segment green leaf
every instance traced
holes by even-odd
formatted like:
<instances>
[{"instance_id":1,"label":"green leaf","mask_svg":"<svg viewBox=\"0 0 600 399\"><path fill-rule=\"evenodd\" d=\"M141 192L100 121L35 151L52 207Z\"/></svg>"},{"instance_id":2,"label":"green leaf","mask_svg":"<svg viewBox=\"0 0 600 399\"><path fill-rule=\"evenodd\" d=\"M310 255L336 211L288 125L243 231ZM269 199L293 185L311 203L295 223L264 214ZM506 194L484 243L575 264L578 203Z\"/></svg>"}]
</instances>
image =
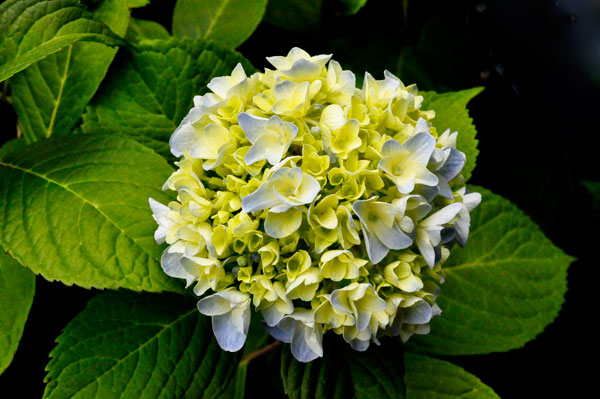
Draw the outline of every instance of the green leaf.
<instances>
[{"instance_id":1,"label":"green leaf","mask_svg":"<svg viewBox=\"0 0 600 399\"><path fill-rule=\"evenodd\" d=\"M282 351L281 372L285 392L291 399L310 398L323 399L344 398L367 399L400 399L405 397L403 356L401 346L396 340L384 339L381 346L371 346L366 352L357 352L352 349L338 337L324 342L324 357L308 363L301 363L294 359L287 344Z\"/></svg>"},{"instance_id":2,"label":"green leaf","mask_svg":"<svg viewBox=\"0 0 600 399\"><path fill-rule=\"evenodd\" d=\"M137 398L143 399L158 398L170 399L187 398L200 399L219 398L234 375L239 355L221 350L213 336L210 319L199 314L194 300L187 297L168 294L139 294L123 292L106 292L92 299L84 310L70 322L57 340L58 344L50 354L51 360L47 367L45 399L65 399L96 398L100 399Z\"/></svg>"},{"instance_id":3,"label":"green leaf","mask_svg":"<svg viewBox=\"0 0 600 399\"><path fill-rule=\"evenodd\" d=\"M27 145L23 139L17 138L15 138L10 140L3 144L0 148L0 160L2 160L5 156L14 151L17 151L27 146Z\"/></svg>"},{"instance_id":4,"label":"green leaf","mask_svg":"<svg viewBox=\"0 0 600 399\"><path fill-rule=\"evenodd\" d=\"M168 40L170 36L167 30L159 23L152 21L131 18L127 31L126 40L130 41L151 40L159 39Z\"/></svg>"},{"instance_id":5,"label":"green leaf","mask_svg":"<svg viewBox=\"0 0 600 399\"><path fill-rule=\"evenodd\" d=\"M246 40L254 31L262 19L267 5L267 0L178 0L175 6L173 17L172 30L174 36L206 39L211 39L215 42L227 48L236 48Z\"/></svg>"},{"instance_id":6,"label":"green leaf","mask_svg":"<svg viewBox=\"0 0 600 399\"><path fill-rule=\"evenodd\" d=\"M457 366L445 361L410 353L406 353L404 357L404 363L406 368L405 381L407 392L406 399L450 399L454 398L469 399L500 399L490 387L484 384L475 376Z\"/></svg>"},{"instance_id":7,"label":"green leaf","mask_svg":"<svg viewBox=\"0 0 600 399\"><path fill-rule=\"evenodd\" d=\"M475 127L466 107L470 100L482 91L482 87L475 88L454 92L443 93L439 94L434 92L421 92L425 99L421 109L431 109L435 110L436 115L432 122L439 134L443 133L447 128L453 132L458 130L457 143L457 148L466 154L466 163L462 172L466 180L470 178L473 170L476 164L476 159L479 153L477 146L478 144L476 137L477 132Z\"/></svg>"},{"instance_id":8,"label":"green leaf","mask_svg":"<svg viewBox=\"0 0 600 399\"><path fill-rule=\"evenodd\" d=\"M347 14L353 15L357 13L360 9L366 5L367 1L368 0L341 0L344 5Z\"/></svg>"},{"instance_id":9,"label":"green leaf","mask_svg":"<svg viewBox=\"0 0 600 399\"><path fill-rule=\"evenodd\" d=\"M85 287L107 288L114 289L122 287L138 291L181 291L180 284L165 274L160 265L161 248L154 241L153 234L156 227L147 201L150 196L165 204L170 199L160 188L173 170L164 159L149 149L132 140L114 136L95 136L77 135L41 141L6 154L0 162L0 243L18 261L49 280L58 280L68 285L75 284Z\"/></svg>"},{"instance_id":10,"label":"green leaf","mask_svg":"<svg viewBox=\"0 0 600 399\"><path fill-rule=\"evenodd\" d=\"M5 80L21 70L55 52L80 40L86 40L100 42L110 46L120 45L123 41L116 35L103 23L99 21L76 0L9 0L0 5L0 81Z\"/></svg>"},{"instance_id":11,"label":"green leaf","mask_svg":"<svg viewBox=\"0 0 600 399\"><path fill-rule=\"evenodd\" d=\"M215 45L198 39L193 41L188 39L174 38L168 40L145 41L128 51L120 52L115 61L118 65L112 71L83 116L82 132L96 134L119 134L131 137L154 149L163 156L170 156L168 141L171 135L193 105L193 96L207 92L206 84L215 76L229 75L237 63L242 63L248 75L254 71L253 67L237 52L222 49Z\"/></svg>"},{"instance_id":12,"label":"green leaf","mask_svg":"<svg viewBox=\"0 0 600 399\"><path fill-rule=\"evenodd\" d=\"M41 60L13 77L11 83L13 103L19 119L19 125L24 137L29 143L55 135L66 135L71 131L104 78L117 50L101 43L87 42L77 42ZM105 23L117 34L124 35L129 21L129 11L126 3L121 0L104 0L93 12L94 16Z\"/></svg>"},{"instance_id":13,"label":"green leaf","mask_svg":"<svg viewBox=\"0 0 600 399\"><path fill-rule=\"evenodd\" d=\"M31 272L20 265L7 254L0 250L0 374L6 369L11 362L16 351L32 304L35 291L35 276Z\"/></svg>"},{"instance_id":14,"label":"green leaf","mask_svg":"<svg viewBox=\"0 0 600 399\"><path fill-rule=\"evenodd\" d=\"M149 4L150 4L150 0L127 0L128 7L131 8L140 8L144 7Z\"/></svg>"},{"instance_id":15,"label":"green leaf","mask_svg":"<svg viewBox=\"0 0 600 399\"><path fill-rule=\"evenodd\" d=\"M312 34L317 37L321 18L323 0L269 0L267 10L265 14L265 21L270 24L279 28L295 32Z\"/></svg>"},{"instance_id":16,"label":"green leaf","mask_svg":"<svg viewBox=\"0 0 600 399\"><path fill-rule=\"evenodd\" d=\"M438 301L443 313L431 322L431 331L428 335L412 337L408 344L419 351L442 355L458 355L481 354L508 350L520 347L537 336L557 315L564 300L567 268L573 259L555 246L525 214L507 200L485 189L477 187L473 190L482 193L482 202L472 213L470 238L465 248L454 248L448 261L444 266L447 276L446 281L441 287L441 294Z\"/></svg>"}]
</instances>

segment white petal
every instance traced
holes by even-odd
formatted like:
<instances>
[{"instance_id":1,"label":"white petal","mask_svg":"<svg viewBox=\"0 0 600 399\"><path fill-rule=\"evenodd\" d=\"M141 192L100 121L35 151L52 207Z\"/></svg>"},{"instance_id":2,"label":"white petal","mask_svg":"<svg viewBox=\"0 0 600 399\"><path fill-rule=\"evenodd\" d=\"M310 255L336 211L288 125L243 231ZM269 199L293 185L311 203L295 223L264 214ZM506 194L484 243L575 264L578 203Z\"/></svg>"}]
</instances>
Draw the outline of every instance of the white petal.
<instances>
[{"instance_id":1,"label":"white petal","mask_svg":"<svg viewBox=\"0 0 600 399\"><path fill-rule=\"evenodd\" d=\"M422 133L430 134L430 129L427 121L423 118L419 118L416 124L413 134L417 134Z\"/></svg>"},{"instance_id":2,"label":"white petal","mask_svg":"<svg viewBox=\"0 0 600 399\"><path fill-rule=\"evenodd\" d=\"M210 316L216 316L223 315L231 311L231 302L221 296L220 293L215 293L204 298L200 300L197 304L198 309L203 315Z\"/></svg>"},{"instance_id":3,"label":"white petal","mask_svg":"<svg viewBox=\"0 0 600 399\"><path fill-rule=\"evenodd\" d=\"M286 76L294 80L307 79L313 78L319 75L321 68L322 67L308 60L304 59L300 59L295 61L290 69L286 70L281 70Z\"/></svg>"},{"instance_id":4,"label":"white petal","mask_svg":"<svg viewBox=\"0 0 600 399\"><path fill-rule=\"evenodd\" d=\"M244 132L248 140L253 144L260 136L264 134L266 125L268 119L256 116L243 112L238 115L238 123Z\"/></svg>"},{"instance_id":5,"label":"white petal","mask_svg":"<svg viewBox=\"0 0 600 399\"><path fill-rule=\"evenodd\" d=\"M479 193L473 192L475 193L470 193L463 196L463 203L469 212L479 205L482 199L481 194Z\"/></svg>"},{"instance_id":6,"label":"white petal","mask_svg":"<svg viewBox=\"0 0 600 399\"><path fill-rule=\"evenodd\" d=\"M437 185L439 180L437 176L426 168L422 168L416 176L415 179L415 183L424 185L429 186L435 186Z\"/></svg>"},{"instance_id":7,"label":"white petal","mask_svg":"<svg viewBox=\"0 0 600 399\"><path fill-rule=\"evenodd\" d=\"M264 160L266 159L272 165L278 164L286 151L288 146L285 143L281 144L279 140L272 134L267 133L257 139L252 146L247 152L244 157L244 161L248 166L258 161Z\"/></svg>"},{"instance_id":8,"label":"white petal","mask_svg":"<svg viewBox=\"0 0 600 399\"><path fill-rule=\"evenodd\" d=\"M247 336L250 320L250 309L249 304L247 306L233 309L232 311L225 314L212 317L212 325L215 336L221 348L226 351L235 352L241 349L244 345Z\"/></svg>"},{"instance_id":9,"label":"white petal","mask_svg":"<svg viewBox=\"0 0 600 399\"><path fill-rule=\"evenodd\" d=\"M197 134L192 124L186 123L180 125L175 131L170 138L169 143L171 151L174 155L178 157L182 156L184 151L190 149L196 142L196 138Z\"/></svg>"},{"instance_id":10,"label":"white petal","mask_svg":"<svg viewBox=\"0 0 600 399\"><path fill-rule=\"evenodd\" d=\"M441 209L425 219L420 223L424 227L436 226L445 224L450 222L458 213L462 208L463 205L460 203L453 203Z\"/></svg>"},{"instance_id":11,"label":"white petal","mask_svg":"<svg viewBox=\"0 0 600 399\"><path fill-rule=\"evenodd\" d=\"M428 265L432 268L435 264L435 252L427 234L427 233L419 231L417 234L416 241L417 246L421 254L425 260Z\"/></svg>"},{"instance_id":12,"label":"white petal","mask_svg":"<svg viewBox=\"0 0 600 399\"><path fill-rule=\"evenodd\" d=\"M302 212L297 209L290 209L285 212L279 213L268 212L264 225L266 233L270 236L278 239L286 237L298 230L302 222Z\"/></svg>"},{"instance_id":13,"label":"white petal","mask_svg":"<svg viewBox=\"0 0 600 399\"><path fill-rule=\"evenodd\" d=\"M298 189L297 199L301 201L301 203L306 204L311 203L321 190L321 187L318 181L313 177L307 174L303 174L301 183Z\"/></svg>"},{"instance_id":14,"label":"white petal","mask_svg":"<svg viewBox=\"0 0 600 399\"><path fill-rule=\"evenodd\" d=\"M247 213L266 209L270 208L280 203L275 194L271 182L265 182L255 191L242 199L242 207L243 211Z\"/></svg>"},{"instance_id":15,"label":"white petal","mask_svg":"<svg viewBox=\"0 0 600 399\"><path fill-rule=\"evenodd\" d=\"M340 128L345 124L346 120L345 115L343 110L340 106L336 104L332 104L324 108L321 115L320 122L328 128L333 131L334 131Z\"/></svg>"},{"instance_id":16,"label":"white petal","mask_svg":"<svg viewBox=\"0 0 600 399\"><path fill-rule=\"evenodd\" d=\"M424 166L428 163L436 145L436 141L434 137L427 133L419 133L409 138L404 144L404 147L408 149L412 154L413 158L418 161L419 164Z\"/></svg>"},{"instance_id":17,"label":"white petal","mask_svg":"<svg viewBox=\"0 0 600 399\"><path fill-rule=\"evenodd\" d=\"M163 270L168 276L176 278L181 278L186 280L186 286L188 286L194 281L195 277L185 270L181 263L183 255L179 253L169 253L167 248L163 253L161 259L161 265Z\"/></svg>"},{"instance_id":18,"label":"white petal","mask_svg":"<svg viewBox=\"0 0 600 399\"><path fill-rule=\"evenodd\" d=\"M385 141L382 147L382 156L385 157L389 157L402 150L404 147L401 143L396 140L392 139L390 139Z\"/></svg>"}]
</instances>

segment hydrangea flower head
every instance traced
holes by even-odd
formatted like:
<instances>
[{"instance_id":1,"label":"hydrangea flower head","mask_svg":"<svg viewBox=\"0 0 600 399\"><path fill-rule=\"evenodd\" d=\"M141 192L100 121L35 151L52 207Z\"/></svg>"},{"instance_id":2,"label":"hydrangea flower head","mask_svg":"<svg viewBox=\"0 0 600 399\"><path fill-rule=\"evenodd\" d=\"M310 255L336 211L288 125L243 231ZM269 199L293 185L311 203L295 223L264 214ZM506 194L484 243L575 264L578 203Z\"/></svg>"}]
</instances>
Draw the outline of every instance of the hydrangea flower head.
<instances>
[{"instance_id":1,"label":"hydrangea flower head","mask_svg":"<svg viewBox=\"0 0 600 399\"><path fill-rule=\"evenodd\" d=\"M387 70L382 81L366 73L362 89L355 88L355 76L327 55L312 56L296 47L287 56L266 58L274 68L248 76L240 64L228 76L215 78L207 85L211 92L194 98L194 106L172 135L170 143L178 167L162 188L177 191L177 200L165 205L149 199L157 225L155 241L169 244L162 257L162 267L169 276L184 279L200 298L198 311L212 318L213 330L222 349L235 352L244 346L253 306L263 316L263 325L274 338L291 344L292 355L305 363L323 355L322 338L327 331L340 335L356 350L365 350L383 335L400 336L405 342L413 334L428 334L430 319L442 313L436 302L444 276L442 266L455 242L464 247L468 237L471 211L482 201L479 193L469 193L460 174L467 157L456 148L457 131L439 134L431 124L436 112L421 109L423 100L414 85L406 86Z\"/></svg>"}]
</instances>

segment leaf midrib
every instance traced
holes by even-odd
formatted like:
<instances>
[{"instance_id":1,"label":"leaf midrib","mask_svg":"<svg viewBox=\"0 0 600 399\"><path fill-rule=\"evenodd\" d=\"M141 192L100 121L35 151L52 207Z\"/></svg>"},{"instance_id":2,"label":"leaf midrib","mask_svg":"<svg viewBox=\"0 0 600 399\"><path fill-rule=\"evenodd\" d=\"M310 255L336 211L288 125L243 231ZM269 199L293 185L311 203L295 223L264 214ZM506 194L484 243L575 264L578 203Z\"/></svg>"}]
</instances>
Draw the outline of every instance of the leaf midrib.
<instances>
[{"instance_id":1,"label":"leaf midrib","mask_svg":"<svg viewBox=\"0 0 600 399\"><path fill-rule=\"evenodd\" d=\"M141 350L152 342L159 338L163 333L182 320L196 313L198 311L196 309L192 309L176 318L175 320L170 323L163 325L163 328L155 334L150 337L142 344L134 349L121 359L115 359L116 363L104 371L99 375L82 387L76 392L65 398L66 399L74 398L76 395L85 389L90 385L118 366L120 364L124 362L131 356L136 353L141 352ZM50 399L52 396L52 392L46 398ZM56 381L60 376L60 374L57 374ZM78 361L85 360L83 359L78 359ZM70 366L75 363L69 363Z\"/></svg>"},{"instance_id":2,"label":"leaf midrib","mask_svg":"<svg viewBox=\"0 0 600 399\"><path fill-rule=\"evenodd\" d=\"M213 29L216 24L216 21L219 20L223 12L223 11L228 4L230 0L225 0L221 3L221 7L218 7L215 14L214 13L214 17L211 21L203 37L205 39L209 38L211 33Z\"/></svg>"},{"instance_id":3,"label":"leaf midrib","mask_svg":"<svg viewBox=\"0 0 600 399\"><path fill-rule=\"evenodd\" d=\"M21 171L22 172L30 174L55 185L70 193L81 200L83 202L91 206L115 227L119 231L135 243L137 247L145 253L152 259L158 262L157 258L138 243L136 239L132 237L103 212L96 204L72 190L67 186L60 183L52 179L47 176L29 169L16 165L0 161L0 166L3 166Z\"/></svg>"},{"instance_id":4,"label":"leaf midrib","mask_svg":"<svg viewBox=\"0 0 600 399\"><path fill-rule=\"evenodd\" d=\"M68 52L64 72L60 82L59 89L55 102L47 130L45 134L46 139L50 137L53 131L54 126L56 119L57 112L62 99L63 92L67 78L71 60L72 54L73 45L68 46Z\"/></svg>"}]
</instances>

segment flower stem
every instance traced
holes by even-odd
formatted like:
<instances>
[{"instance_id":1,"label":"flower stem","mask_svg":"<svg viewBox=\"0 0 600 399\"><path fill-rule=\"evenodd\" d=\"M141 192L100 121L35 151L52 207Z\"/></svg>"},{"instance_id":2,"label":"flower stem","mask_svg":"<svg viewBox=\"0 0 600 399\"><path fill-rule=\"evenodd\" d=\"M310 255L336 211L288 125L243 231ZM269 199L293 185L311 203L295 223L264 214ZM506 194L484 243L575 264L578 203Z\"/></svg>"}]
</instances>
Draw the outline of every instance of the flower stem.
<instances>
[{"instance_id":1,"label":"flower stem","mask_svg":"<svg viewBox=\"0 0 600 399\"><path fill-rule=\"evenodd\" d=\"M250 361L267 353L273 350L282 345L282 341L275 341L255 351L250 353L242 358L240 362L240 365L245 363L249 363Z\"/></svg>"}]
</instances>

